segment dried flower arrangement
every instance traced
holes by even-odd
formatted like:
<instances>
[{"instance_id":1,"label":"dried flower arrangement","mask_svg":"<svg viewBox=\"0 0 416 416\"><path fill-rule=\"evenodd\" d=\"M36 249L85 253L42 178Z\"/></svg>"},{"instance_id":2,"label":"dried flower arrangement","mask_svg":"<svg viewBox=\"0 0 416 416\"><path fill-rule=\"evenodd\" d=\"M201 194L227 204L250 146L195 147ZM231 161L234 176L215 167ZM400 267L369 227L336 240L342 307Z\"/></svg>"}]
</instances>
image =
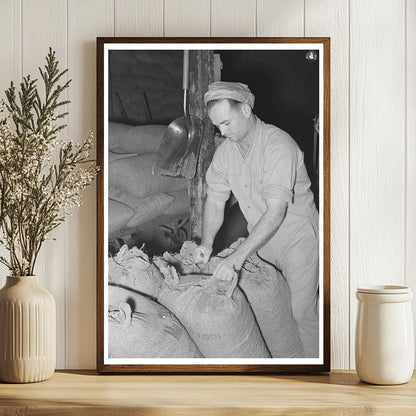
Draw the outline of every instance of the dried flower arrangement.
<instances>
[{"instance_id":1,"label":"dried flower arrangement","mask_svg":"<svg viewBox=\"0 0 416 416\"><path fill-rule=\"evenodd\" d=\"M42 99L38 91L36 79L31 79L30 74L23 78L18 92L12 81L9 88L5 91L7 102L0 103L0 246L4 246L10 254L10 259L0 256L0 262L7 266L13 276L31 276L41 247L50 232L60 225L70 213L72 207L81 205L81 196L83 189L91 183L97 172L95 161L90 158L89 153L93 145L93 137L92 132L78 144L60 138L59 133L67 125L57 122L69 113L60 111L70 101L60 99L61 94L69 87L70 80L60 86L59 82L68 69L60 72L54 51L49 48L44 69L38 68L44 83L44 95Z\"/></svg>"}]
</instances>

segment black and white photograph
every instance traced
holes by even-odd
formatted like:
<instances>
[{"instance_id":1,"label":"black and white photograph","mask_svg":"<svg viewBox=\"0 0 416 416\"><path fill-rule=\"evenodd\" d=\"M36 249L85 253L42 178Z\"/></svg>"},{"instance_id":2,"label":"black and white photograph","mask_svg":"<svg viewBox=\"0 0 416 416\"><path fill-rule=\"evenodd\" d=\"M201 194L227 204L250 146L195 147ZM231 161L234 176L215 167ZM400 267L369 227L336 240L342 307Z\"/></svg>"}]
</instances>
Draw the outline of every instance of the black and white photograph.
<instances>
[{"instance_id":1,"label":"black and white photograph","mask_svg":"<svg viewBox=\"0 0 416 416\"><path fill-rule=\"evenodd\" d=\"M98 181L97 347L99 372L292 372L329 370L329 173L329 38L218 39L202 38L97 38L97 119L99 176Z\"/></svg>"}]
</instances>

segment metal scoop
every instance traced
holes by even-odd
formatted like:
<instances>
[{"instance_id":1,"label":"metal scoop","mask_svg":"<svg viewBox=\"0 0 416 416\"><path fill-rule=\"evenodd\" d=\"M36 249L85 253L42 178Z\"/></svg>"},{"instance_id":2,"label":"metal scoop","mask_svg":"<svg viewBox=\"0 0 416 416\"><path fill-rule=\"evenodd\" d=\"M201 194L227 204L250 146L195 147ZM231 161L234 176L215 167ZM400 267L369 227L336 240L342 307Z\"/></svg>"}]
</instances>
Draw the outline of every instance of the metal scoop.
<instances>
[{"instance_id":1,"label":"metal scoop","mask_svg":"<svg viewBox=\"0 0 416 416\"><path fill-rule=\"evenodd\" d=\"M203 121L199 118L189 114L188 101L189 95L188 91L189 75L189 51L184 49L183 70L183 88L184 94L183 101L184 115L171 122L168 127L158 150L156 161L152 169L153 174L191 179L195 176L200 147L203 133Z\"/></svg>"}]
</instances>

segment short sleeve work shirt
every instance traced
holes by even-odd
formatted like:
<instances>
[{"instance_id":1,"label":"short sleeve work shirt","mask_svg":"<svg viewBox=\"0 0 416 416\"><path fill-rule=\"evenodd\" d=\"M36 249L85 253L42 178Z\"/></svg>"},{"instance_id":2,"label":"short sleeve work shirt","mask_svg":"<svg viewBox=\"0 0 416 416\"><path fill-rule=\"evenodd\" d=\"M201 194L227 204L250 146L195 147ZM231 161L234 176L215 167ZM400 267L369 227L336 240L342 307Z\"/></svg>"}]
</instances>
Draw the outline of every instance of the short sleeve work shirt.
<instances>
[{"instance_id":1,"label":"short sleeve work shirt","mask_svg":"<svg viewBox=\"0 0 416 416\"><path fill-rule=\"evenodd\" d=\"M311 184L305 167L303 153L295 141L284 131L272 125L264 123L256 117L255 138L244 159L236 143L226 140L218 147L216 151L206 176L208 186L207 193L210 197L224 201L228 199L232 190L248 223L249 232L254 227L267 209L266 200L270 198L280 199L288 203L288 209L286 217L282 225L292 223L301 217L310 217L315 210L313 194L310 189Z\"/></svg>"}]
</instances>

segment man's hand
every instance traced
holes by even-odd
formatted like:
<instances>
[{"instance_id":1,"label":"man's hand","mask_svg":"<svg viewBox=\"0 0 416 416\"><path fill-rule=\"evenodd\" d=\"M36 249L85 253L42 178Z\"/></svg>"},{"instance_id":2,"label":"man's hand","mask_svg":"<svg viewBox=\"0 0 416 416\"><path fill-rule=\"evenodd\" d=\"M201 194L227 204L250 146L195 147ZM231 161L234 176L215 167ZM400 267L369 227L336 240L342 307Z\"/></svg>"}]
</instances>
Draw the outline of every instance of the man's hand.
<instances>
[{"instance_id":1,"label":"man's hand","mask_svg":"<svg viewBox=\"0 0 416 416\"><path fill-rule=\"evenodd\" d=\"M237 251L220 261L214 271L213 276L218 279L227 281L232 280L235 274L239 272L245 260L245 257L240 256Z\"/></svg>"},{"instance_id":2,"label":"man's hand","mask_svg":"<svg viewBox=\"0 0 416 416\"><path fill-rule=\"evenodd\" d=\"M197 264L200 263L205 264L208 262L212 252L212 247L204 245L200 245L198 246L197 246L194 252L195 261Z\"/></svg>"}]
</instances>

